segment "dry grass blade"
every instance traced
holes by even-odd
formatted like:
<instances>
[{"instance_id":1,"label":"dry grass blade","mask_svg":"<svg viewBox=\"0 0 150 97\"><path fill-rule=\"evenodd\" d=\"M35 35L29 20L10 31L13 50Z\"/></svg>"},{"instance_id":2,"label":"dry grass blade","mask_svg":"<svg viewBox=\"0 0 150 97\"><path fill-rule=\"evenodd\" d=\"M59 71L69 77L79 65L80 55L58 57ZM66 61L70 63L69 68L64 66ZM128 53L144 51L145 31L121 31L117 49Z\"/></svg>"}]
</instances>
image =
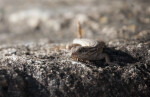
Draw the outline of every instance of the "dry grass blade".
<instances>
[{"instance_id":1,"label":"dry grass blade","mask_svg":"<svg viewBox=\"0 0 150 97\"><path fill-rule=\"evenodd\" d=\"M78 21L78 27L77 25L78 29L78 38L83 38L84 31L83 30L81 26L80 21Z\"/></svg>"}]
</instances>

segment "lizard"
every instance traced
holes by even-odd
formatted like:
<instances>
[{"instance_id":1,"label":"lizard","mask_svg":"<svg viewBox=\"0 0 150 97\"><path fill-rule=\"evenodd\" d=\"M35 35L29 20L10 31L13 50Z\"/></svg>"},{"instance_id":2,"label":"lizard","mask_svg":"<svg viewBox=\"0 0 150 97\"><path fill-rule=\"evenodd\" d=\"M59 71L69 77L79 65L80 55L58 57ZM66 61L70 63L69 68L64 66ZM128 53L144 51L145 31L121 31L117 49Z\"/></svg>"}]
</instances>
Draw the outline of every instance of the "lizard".
<instances>
[{"instance_id":1,"label":"lizard","mask_svg":"<svg viewBox=\"0 0 150 97\"><path fill-rule=\"evenodd\" d=\"M79 38L74 39L72 44L69 44L67 48L71 50L71 58L75 60L82 60L95 61L103 59L105 59L106 63L110 64L111 63L110 60L109 55L103 52L103 48L107 45L104 44L106 43L102 41L98 41L93 39L86 39L82 38L82 34L83 34L81 26L79 20L78 23L78 28Z\"/></svg>"}]
</instances>

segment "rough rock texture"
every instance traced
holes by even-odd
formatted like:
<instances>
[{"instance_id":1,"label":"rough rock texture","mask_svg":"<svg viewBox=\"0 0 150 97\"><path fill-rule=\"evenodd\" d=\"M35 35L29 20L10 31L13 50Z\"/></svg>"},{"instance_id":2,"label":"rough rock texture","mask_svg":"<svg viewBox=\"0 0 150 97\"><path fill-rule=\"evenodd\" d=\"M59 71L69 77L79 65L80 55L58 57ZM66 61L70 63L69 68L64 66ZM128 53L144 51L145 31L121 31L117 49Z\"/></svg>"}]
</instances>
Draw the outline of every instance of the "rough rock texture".
<instances>
[{"instance_id":1,"label":"rough rock texture","mask_svg":"<svg viewBox=\"0 0 150 97\"><path fill-rule=\"evenodd\" d=\"M0 0L0 97L150 97L150 5L150 0L78 0ZM107 46L104 50L104 52L109 54L113 63L112 65L106 64L104 60L92 62L79 62L71 59L69 51L54 49L56 47L60 44L64 44L67 42L71 42L76 36L75 32L77 32L76 25L79 19L84 31L84 38L92 38L105 41Z\"/></svg>"},{"instance_id":2,"label":"rough rock texture","mask_svg":"<svg viewBox=\"0 0 150 97\"><path fill-rule=\"evenodd\" d=\"M0 46L0 51L1 55L0 62L0 96L3 97L55 97L114 97L150 97L150 42L140 42L120 40L115 41L110 41L104 51L108 53L111 57L111 61L115 64L111 65L106 64L104 60L97 62L81 62L73 61L69 56L69 52L66 50L59 50L55 51L53 48L54 44L49 43L41 44L29 44L23 45L25 44L20 45Z\"/></svg>"}]
</instances>

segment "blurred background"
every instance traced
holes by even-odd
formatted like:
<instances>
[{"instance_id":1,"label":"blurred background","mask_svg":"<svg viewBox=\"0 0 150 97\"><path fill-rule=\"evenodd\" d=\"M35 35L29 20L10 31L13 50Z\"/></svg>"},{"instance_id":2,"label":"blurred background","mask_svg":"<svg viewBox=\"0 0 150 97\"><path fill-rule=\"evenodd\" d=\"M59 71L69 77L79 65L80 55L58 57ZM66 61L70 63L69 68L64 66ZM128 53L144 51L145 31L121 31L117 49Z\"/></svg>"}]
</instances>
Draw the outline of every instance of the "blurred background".
<instances>
[{"instance_id":1,"label":"blurred background","mask_svg":"<svg viewBox=\"0 0 150 97\"><path fill-rule=\"evenodd\" d=\"M150 0L81 0L25 0L0 0L0 44L24 43L35 42L37 43L42 42L65 42L72 41L76 37L77 27L77 23L78 19L81 23L84 31L84 37L89 38L94 38L100 40L108 41L117 39L136 40L142 40L149 41L150 39Z\"/></svg>"}]
</instances>

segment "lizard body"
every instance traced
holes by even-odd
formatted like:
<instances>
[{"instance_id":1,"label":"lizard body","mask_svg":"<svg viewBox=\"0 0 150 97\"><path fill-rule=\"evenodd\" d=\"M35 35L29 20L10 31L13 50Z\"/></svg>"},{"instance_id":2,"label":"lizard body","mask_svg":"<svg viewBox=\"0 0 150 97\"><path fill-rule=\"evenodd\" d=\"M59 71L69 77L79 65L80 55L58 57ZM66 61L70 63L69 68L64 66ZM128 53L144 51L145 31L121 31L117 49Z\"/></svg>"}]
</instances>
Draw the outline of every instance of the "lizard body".
<instances>
[{"instance_id":1,"label":"lizard body","mask_svg":"<svg viewBox=\"0 0 150 97\"><path fill-rule=\"evenodd\" d=\"M92 39L86 39L82 38L82 33L83 35L82 29L80 23L81 22L78 22L78 26L79 38L73 40L73 43L67 46L67 48L71 50L71 58L76 60L80 59L78 60L85 60L94 61L104 59L107 61L105 62L109 64L111 63L108 54L104 53L103 52L103 48L106 46L104 42L103 41L99 41Z\"/></svg>"},{"instance_id":2,"label":"lizard body","mask_svg":"<svg viewBox=\"0 0 150 97\"><path fill-rule=\"evenodd\" d=\"M71 51L71 58L74 59L86 60L93 61L104 59L107 61L105 62L109 64L110 63L110 59L108 55L105 53L103 53L103 48L105 47L105 43L102 41L98 41L90 39L75 39L74 41L73 39L74 46L72 46Z\"/></svg>"}]
</instances>

